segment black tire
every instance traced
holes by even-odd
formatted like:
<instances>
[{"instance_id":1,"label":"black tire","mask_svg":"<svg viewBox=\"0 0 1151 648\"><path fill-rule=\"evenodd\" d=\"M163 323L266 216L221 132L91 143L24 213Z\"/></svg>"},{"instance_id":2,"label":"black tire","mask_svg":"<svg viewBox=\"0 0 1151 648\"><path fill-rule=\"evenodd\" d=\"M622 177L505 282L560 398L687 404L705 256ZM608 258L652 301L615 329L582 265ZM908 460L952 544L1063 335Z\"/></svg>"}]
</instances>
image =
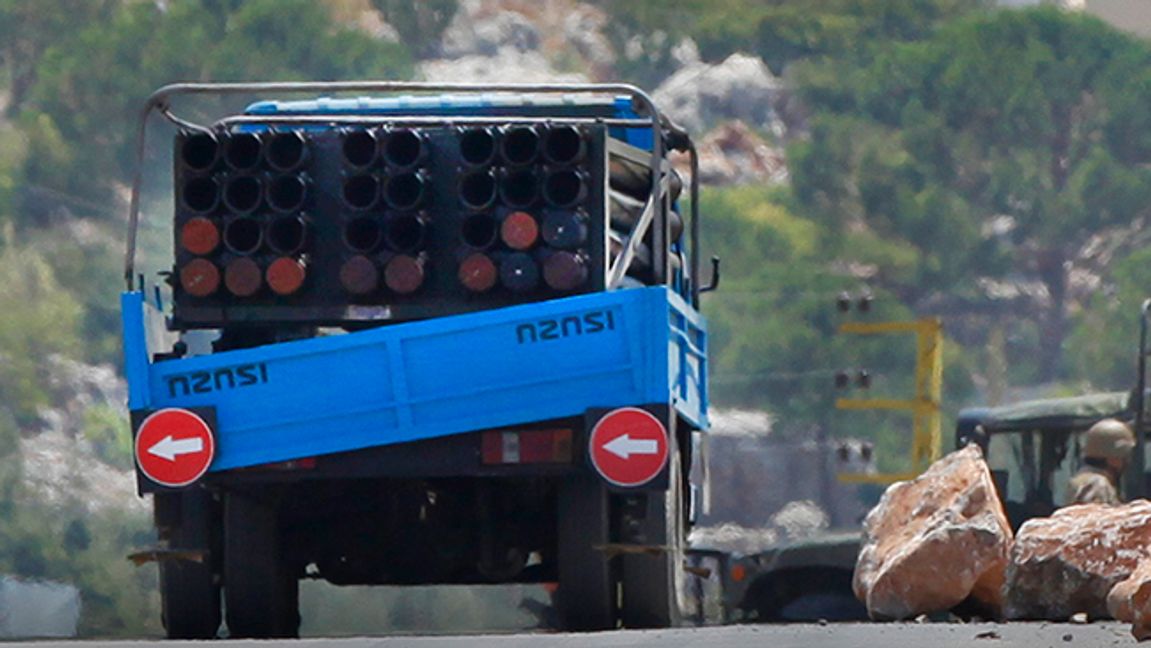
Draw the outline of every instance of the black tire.
<instances>
[{"instance_id":1,"label":"black tire","mask_svg":"<svg viewBox=\"0 0 1151 648\"><path fill-rule=\"evenodd\" d=\"M161 543L168 549L180 551L199 552L205 559L200 562L178 559L160 560L159 565L159 581L162 621L168 639L210 640L217 636L221 622L221 593L215 563L219 523L219 512L210 493L196 488L179 493L159 493L154 496L154 512Z\"/></svg>"},{"instance_id":2,"label":"black tire","mask_svg":"<svg viewBox=\"0 0 1151 648\"><path fill-rule=\"evenodd\" d=\"M625 628L662 628L679 626L685 616L682 603L686 598L686 573L683 569L686 539L685 508L685 479L686 471L682 465L683 455L679 450L674 426L670 426L669 483L665 493L652 492L647 494L646 514L638 523L636 542L641 545L660 546L666 549L658 553L629 554L622 557L622 584L623 590L621 615Z\"/></svg>"},{"instance_id":3,"label":"black tire","mask_svg":"<svg viewBox=\"0 0 1151 648\"><path fill-rule=\"evenodd\" d=\"M852 589L852 570L843 568L811 566L781 570L763 575L751 583L745 595L745 605L756 610L758 621L762 623L775 622L810 622L821 620L836 622L868 620L866 607L856 598Z\"/></svg>"},{"instance_id":4,"label":"black tire","mask_svg":"<svg viewBox=\"0 0 1151 648\"><path fill-rule=\"evenodd\" d=\"M226 620L231 638L293 638L298 636L300 619L298 611L298 579L296 573L285 559L276 506L245 493L229 493L225 501L224 520L224 585Z\"/></svg>"},{"instance_id":5,"label":"black tire","mask_svg":"<svg viewBox=\"0 0 1151 648\"><path fill-rule=\"evenodd\" d=\"M558 553L558 586L554 599L561 628L570 631L592 631L616 628L616 584L611 563L601 546L608 544L610 531L608 491L600 479L591 475L579 475L564 480L559 489Z\"/></svg>"}]
</instances>

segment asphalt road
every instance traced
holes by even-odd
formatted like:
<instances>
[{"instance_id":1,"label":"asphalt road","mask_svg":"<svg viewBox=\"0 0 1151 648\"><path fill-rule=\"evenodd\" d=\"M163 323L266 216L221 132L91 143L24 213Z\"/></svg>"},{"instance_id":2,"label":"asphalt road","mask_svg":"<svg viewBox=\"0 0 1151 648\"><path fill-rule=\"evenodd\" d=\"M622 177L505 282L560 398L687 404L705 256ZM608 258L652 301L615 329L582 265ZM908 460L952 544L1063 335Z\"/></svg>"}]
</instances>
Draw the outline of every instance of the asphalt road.
<instances>
[{"instance_id":1,"label":"asphalt road","mask_svg":"<svg viewBox=\"0 0 1151 648\"><path fill-rule=\"evenodd\" d=\"M334 647L341 648L675 648L886 648L905 646L919 648L1018 648L1103 647L1136 645L1126 625L1108 622L1083 625L1044 623L972 624L925 623L794 625L753 625L644 631L622 631L586 634L531 633L464 636L404 636L325 639L305 639L288 642L223 641L210 644L214 646L267 646L281 644L304 648ZM159 642L129 641L106 642L85 641L83 647L134 648ZM37 642L28 644L5 643L5 648L24 645L36 648L75 648L78 642ZM205 645L201 643L170 642L164 646Z\"/></svg>"}]
</instances>

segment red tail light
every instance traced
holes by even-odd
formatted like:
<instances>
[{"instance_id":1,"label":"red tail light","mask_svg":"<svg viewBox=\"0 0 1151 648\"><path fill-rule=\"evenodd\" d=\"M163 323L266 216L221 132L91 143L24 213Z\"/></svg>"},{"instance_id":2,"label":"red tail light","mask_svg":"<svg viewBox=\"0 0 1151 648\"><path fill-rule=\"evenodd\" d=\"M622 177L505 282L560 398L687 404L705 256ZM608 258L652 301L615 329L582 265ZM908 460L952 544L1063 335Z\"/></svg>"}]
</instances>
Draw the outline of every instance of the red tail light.
<instances>
[{"instance_id":1,"label":"red tail light","mask_svg":"<svg viewBox=\"0 0 1151 648\"><path fill-rule=\"evenodd\" d=\"M552 463L570 463L572 459L572 430L564 428L532 430L489 431L482 433L482 460L485 465Z\"/></svg>"}]
</instances>

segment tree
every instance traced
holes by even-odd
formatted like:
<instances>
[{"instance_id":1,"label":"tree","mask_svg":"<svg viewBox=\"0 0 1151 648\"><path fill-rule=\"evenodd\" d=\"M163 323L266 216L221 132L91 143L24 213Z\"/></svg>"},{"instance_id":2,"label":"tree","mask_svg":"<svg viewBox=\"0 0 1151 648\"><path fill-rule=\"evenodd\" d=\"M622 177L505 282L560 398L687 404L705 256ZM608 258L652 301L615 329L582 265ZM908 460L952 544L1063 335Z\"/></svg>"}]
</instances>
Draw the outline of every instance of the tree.
<instances>
[{"instance_id":1,"label":"tree","mask_svg":"<svg viewBox=\"0 0 1151 648\"><path fill-rule=\"evenodd\" d=\"M8 114L15 114L21 109L29 91L36 81L41 57L49 47L69 40L72 35L89 23L101 21L107 18L115 4L112 0L47 0L31 3L20 0L0 0L0 67L5 73L9 95L7 110Z\"/></svg>"},{"instance_id":2,"label":"tree","mask_svg":"<svg viewBox=\"0 0 1151 648\"><path fill-rule=\"evenodd\" d=\"M921 42L894 46L863 66L844 61L811 65L798 76L802 95L817 113L810 140L796 145L791 155L797 197L806 208L914 251L915 261L904 275L883 277L887 286L913 304L947 291L963 299L978 299L973 280L982 276L1028 278L1040 282L1048 295L1041 317L1038 377L1046 381L1060 377L1062 345L1067 334L1068 278L1072 262L1088 238L1103 228L1128 224L1151 206L1151 119L1144 108L1151 103L1151 48L1094 18L1047 8L974 15Z\"/></svg>"},{"instance_id":3,"label":"tree","mask_svg":"<svg viewBox=\"0 0 1151 648\"><path fill-rule=\"evenodd\" d=\"M36 420L38 409L51 404L51 387L44 359L53 354L77 354L80 347L79 328L81 308L58 283L50 266L37 251L9 243L0 254L0 276L6 278L0 286L0 310L6 314L0 323L0 354L5 369L0 375L0 423L10 414L18 423L26 424Z\"/></svg>"},{"instance_id":4,"label":"tree","mask_svg":"<svg viewBox=\"0 0 1151 648\"><path fill-rule=\"evenodd\" d=\"M12 124L0 124L0 218L14 223L18 232L41 240L55 275L83 306L87 335L84 353L89 360L119 361L117 294L122 242L99 225L122 228L124 186L134 171L135 122L145 98L159 86L176 81L315 80L406 78L412 72L411 61L403 46L374 39L364 32L334 22L326 5L305 0L186 0L168 3L51 1L32 3L0 0L0 68L8 72ZM250 96L218 102L187 100L178 107L182 115L211 121L228 110L241 110ZM170 133L152 129L152 160L169 159ZM147 186L156 187L171 174L169 163L146 164Z\"/></svg>"},{"instance_id":5,"label":"tree","mask_svg":"<svg viewBox=\"0 0 1151 648\"><path fill-rule=\"evenodd\" d=\"M870 57L872 51L893 42L913 41L925 38L947 21L987 7L990 3L985 0L769 0L681 0L673 3L660 0L630 0L626 2L595 0L610 16L608 34L616 48L625 72L644 84L658 82L660 73L670 72L674 63L669 51L684 37L696 40L704 60L721 60L735 52L752 51L761 56L777 75L792 62L810 58L836 58L862 60ZM628 64L633 60L629 51L642 57L636 67Z\"/></svg>"},{"instance_id":6,"label":"tree","mask_svg":"<svg viewBox=\"0 0 1151 648\"><path fill-rule=\"evenodd\" d=\"M402 46L375 40L357 29L334 24L323 4L302 0L251 0L239 3L216 0L188 0L170 3L120 3L109 17L78 27L46 48L36 67L23 112L33 152L38 146L53 157L28 154L24 182L85 199L106 202L114 185L130 178L135 162L133 151L136 118L145 98L160 85L180 81L255 81L407 78L413 68ZM42 200L25 200L23 218L41 223L58 203Z\"/></svg>"},{"instance_id":7,"label":"tree","mask_svg":"<svg viewBox=\"0 0 1151 648\"><path fill-rule=\"evenodd\" d=\"M459 9L459 0L424 0L420 2L412 2L408 0L372 0L372 4L381 15L399 34L401 40L410 51L422 57L439 55L440 39Z\"/></svg>"},{"instance_id":8,"label":"tree","mask_svg":"<svg viewBox=\"0 0 1151 648\"><path fill-rule=\"evenodd\" d=\"M1140 311L1143 301L1151 297L1151 247L1147 247L1148 236L1137 237L1137 245L1133 251L1114 262L1108 277L1108 284L1095 292L1080 311L1073 316L1074 327L1069 338L1069 363L1076 375L1104 389L1123 390L1133 389L1136 379L1136 365L1140 324Z\"/></svg>"},{"instance_id":9,"label":"tree","mask_svg":"<svg viewBox=\"0 0 1151 648\"><path fill-rule=\"evenodd\" d=\"M749 186L705 190L700 202L704 210L703 253L723 256L724 278L720 290L703 296L703 311L709 321L709 357L711 395L714 406L765 409L774 417L773 435L808 440L829 436L850 436L874 441L883 471L909 471L908 454L912 424L907 412L846 412L834 409L836 397L910 398L914 393L915 343L912 335L878 336L843 336L836 331L843 321L908 321L915 315L892 294L853 275L842 257L827 244L836 234L818 221L801 215L785 191ZM971 360L949 339L945 345L944 401L949 404L967 399L971 390ZM870 293L875 297L870 313L840 313L835 300L844 290L855 296ZM839 370L849 370L852 386L846 390L836 389L835 376ZM847 247L855 251L876 247L867 237L857 235ZM872 378L870 390L859 390L857 370L866 369Z\"/></svg>"}]
</instances>

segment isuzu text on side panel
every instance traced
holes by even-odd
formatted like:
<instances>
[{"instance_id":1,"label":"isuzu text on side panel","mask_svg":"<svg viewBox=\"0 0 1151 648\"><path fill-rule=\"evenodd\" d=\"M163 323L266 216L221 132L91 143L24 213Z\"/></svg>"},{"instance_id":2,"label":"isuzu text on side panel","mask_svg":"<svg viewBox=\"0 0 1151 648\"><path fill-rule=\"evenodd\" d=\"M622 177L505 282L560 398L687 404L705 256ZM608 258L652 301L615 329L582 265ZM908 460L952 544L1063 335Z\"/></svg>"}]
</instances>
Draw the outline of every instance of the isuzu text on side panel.
<instances>
[{"instance_id":1,"label":"isuzu text on side panel","mask_svg":"<svg viewBox=\"0 0 1151 648\"><path fill-rule=\"evenodd\" d=\"M683 184L667 159L672 149L696 158L689 138L662 118L645 94L627 85L440 87L407 83L175 85L155 92L140 118L140 174L134 188L123 307L125 351L140 492L154 495L165 628L171 638L214 638L225 621L231 637L282 637L298 633L298 579L315 576L339 584L558 582L555 603L566 628L671 625L682 615L687 481L694 433L707 429L707 336L698 308L698 219L678 212ZM148 122L156 112L173 125L173 265L137 275L135 247ZM215 105L261 100L202 125L175 113L203 94ZM280 96L302 93L322 98L286 101Z\"/></svg>"}]
</instances>

